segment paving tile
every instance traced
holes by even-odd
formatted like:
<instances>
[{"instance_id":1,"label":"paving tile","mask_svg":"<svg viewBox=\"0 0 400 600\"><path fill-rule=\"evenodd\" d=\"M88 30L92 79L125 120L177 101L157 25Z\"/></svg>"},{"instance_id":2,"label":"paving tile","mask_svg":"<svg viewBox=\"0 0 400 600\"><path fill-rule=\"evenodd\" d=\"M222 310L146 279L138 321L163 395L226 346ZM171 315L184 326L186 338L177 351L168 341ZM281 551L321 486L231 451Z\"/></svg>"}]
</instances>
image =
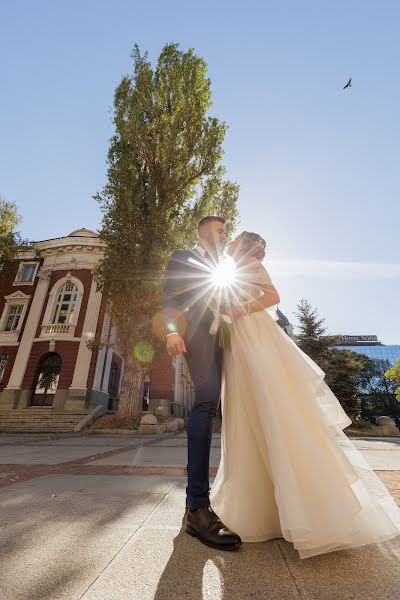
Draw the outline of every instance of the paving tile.
<instances>
[{"instance_id":1,"label":"paving tile","mask_svg":"<svg viewBox=\"0 0 400 600\"><path fill-rule=\"evenodd\" d=\"M144 494L133 497L94 493L90 496L75 492L67 497L62 496L42 504L41 509L27 518L1 528L0 537L2 567L0 577L0 598L6 600L78 600L126 543L162 498L160 494Z\"/></svg>"},{"instance_id":2,"label":"paving tile","mask_svg":"<svg viewBox=\"0 0 400 600\"><path fill-rule=\"evenodd\" d=\"M104 446L72 447L56 447L48 446L44 447L26 446L3 447L0 447L0 464L29 464L33 465L38 464L57 464L81 458L110 450Z\"/></svg>"},{"instance_id":3,"label":"paving tile","mask_svg":"<svg viewBox=\"0 0 400 600\"><path fill-rule=\"evenodd\" d=\"M377 600L398 600L399 596L400 564L400 538L380 544L375 544L358 548L329 553L305 559L299 559L298 554L291 544L281 539L277 542L280 547L301 594L302 600Z\"/></svg>"},{"instance_id":4,"label":"paving tile","mask_svg":"<svg viewBox=\"0 0 400 600\"><path fill-rule=\"evenodd\" d=\"M99 459L92 462L95 464L112 465L165 466L186 466L187 462L187 453L185 448L157 447L149 446L125 452L125 453ZM220 448L212 448L210 455L210 466L218 466L220 458Z\"/></svg>"},{"instance_id":5,"label":"paving tile","mask_svg":"<svg viewBox=\"0 0 400 600\"><path fill-rule=\"evenodd\" d=\"M82 600L197 600L205 599L216 600L242 600L250 598L268 600L280 598L287 600L298 600L300 596L281 555L279 548L274 541L256 545L249 545L234 552L222 552L206 547L178 528L155 528L141 527L82 597Z\"/></svg>"}]
</instances>

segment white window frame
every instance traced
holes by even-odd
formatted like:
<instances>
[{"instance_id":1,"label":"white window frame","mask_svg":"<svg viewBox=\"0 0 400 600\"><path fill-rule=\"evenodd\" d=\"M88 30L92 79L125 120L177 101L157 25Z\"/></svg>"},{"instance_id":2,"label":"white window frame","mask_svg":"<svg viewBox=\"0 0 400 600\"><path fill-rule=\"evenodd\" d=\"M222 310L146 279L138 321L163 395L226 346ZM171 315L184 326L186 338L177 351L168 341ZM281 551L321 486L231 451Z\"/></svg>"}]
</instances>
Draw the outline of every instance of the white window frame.
<instances>
[{"instance_id":1,"label":"white window frame","mask_svg":"<svg viewBox=\"0 0 400 600\"><path fill-rule=\"evenodd\" d=\"M67 275L55 282L49 294L46 308L41 327L40 337L50 338L73 338L78 321L82 300L84 293L84 286L81 280L75 277ZM58 293L65 283L72 283L76 285L78 289L78 296L72 322L68 324L57 324L51 323L57 302Z\"/></svg>"},{"instance_id":2,"label":"white window frame","mask_svg":"<svg viewBox=\"0 0 400 600\"><path fill-rule=\"evenodd\" d=\"M8 359L8 355L6 354L0 354L0 383L3 379L4 375Z\"/></svg>"},{"instance_id":3,"label":"white window frame","mask_svg":"<svg viewBox=\"0 0 400 600\"><path fill-rule=\"evenodd\" d=\"M38 261L21 261L13 283L14 287L16 285L20 286L23 285L34 285L37 272L38 271L39 263ZM34 270L32 279L28 281L23 281L20 279L22 275L24 268L29 266L35 266L35 270Z\"/></svg>"},{"instance_id":4,"label":"white window frame","mask_svg":"<svg viewBox=\"0 0 400 600\"><path fill-rule=\"evenodd\" d=\"M4 331L11 332L17 331L20 323L23 310L23 305L19 303L13 303L8 306L8 310L5 321L4 327ZM16 326L8 329L7 325L9 320L12 316L14 321L13 326L16 321ZM11 313L14 312L13 316Z\"/></svg>"},{"instance_id":5,"label":"white window frame","mask_svg":"<svg viewBox=\"0 0 400 600\"><path fill-rule=\"evenodd\" d=\"M17 291L4 297L6 301L4 307L0 320L0 343L5 343L16 342L24 321L29 301L31 296L26 294L21 291ZM5 331L5 327L7 322L10 308L13 305L23 305L22 311L17 328L13 331Z\"/></svg>"},{"instance_id":6,"label":"white window frame","mask_svg":"<svg viewBox=\"0 0 400 600\"><path fill-rule=\"evenodd\" d=\"M51 323L55 325L64 323L56 322L55 318L57 313L59 318L59 313L63 304L68 305L67 316L67 321L63 324L71 324L74 320L74 315L77 308L78 301L79 295L79 290L77 286L74 282L69 281L64 283L57 291L57 297L54 303L53 312L51 319ZM67 286L73 286L73 290L69 291L72 296L75 292L77 297L75 301L73 299L69 300L58 300L58 296L61 294L61 290ZM63 295L69 292L64 289ZM72 314L72 319L71 316L72 306L74 307Z\"/></svg>"}]
</instances>

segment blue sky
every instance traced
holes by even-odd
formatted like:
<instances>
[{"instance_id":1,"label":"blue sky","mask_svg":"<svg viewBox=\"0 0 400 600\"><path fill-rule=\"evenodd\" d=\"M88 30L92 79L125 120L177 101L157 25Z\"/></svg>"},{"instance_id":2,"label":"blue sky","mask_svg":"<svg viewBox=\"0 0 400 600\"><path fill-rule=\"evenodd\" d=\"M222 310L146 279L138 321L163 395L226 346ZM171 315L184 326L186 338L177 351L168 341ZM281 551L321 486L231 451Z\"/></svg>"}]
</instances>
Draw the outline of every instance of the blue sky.
<instances>
[{"instance_id":1,"label":"blue sky","mask_svg":"<svg viewBox=\"0 0 400 600\"><path fill-rule=\"evenodd\" d=\"M0 14L0 195L16 203L23 218L21 234L35 240L65 235L77 227L100 228L101 212L92 197L105 183L107 143L112 133L111 110L114 88L131 67L130 52L136 41L154 62L165 42L179 42L184 50L191 46L207 60L212 84L214 106L211 113L228 122L224 160L229 178L240 183L240 229L257 231L268 240L267 267L282 297L281 308L293 322L298 299L306 297L326 320L329 333L377 334L384 343L400 343L399 297L400 293L399 239L400 153L399 2L361 0L256 2L155 0L151 2L74 0L2 3ZM354 86L344 93L341 88L351 75Z\"/></svg>"}]
</instances>

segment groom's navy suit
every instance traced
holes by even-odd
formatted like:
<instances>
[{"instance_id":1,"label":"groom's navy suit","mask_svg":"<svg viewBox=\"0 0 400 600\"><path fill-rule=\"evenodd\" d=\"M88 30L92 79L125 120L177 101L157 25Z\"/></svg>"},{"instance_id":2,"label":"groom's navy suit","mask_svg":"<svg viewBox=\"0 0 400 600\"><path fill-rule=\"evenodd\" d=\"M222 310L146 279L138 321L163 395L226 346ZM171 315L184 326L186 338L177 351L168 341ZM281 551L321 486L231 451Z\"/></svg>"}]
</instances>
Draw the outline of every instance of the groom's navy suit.
<instances>
[{"instance_id":1,"label":"groom's navy suit","mask_svg":"<svg viewBox=\"0 0 400 600\"><path fill-rule=\"evenodd\" d=\"M209 459L213 424L220 398L222 357L222 352L218 344L218 336L209 335L209 329L214 317L207 305L207 288L210 284L210 269L213 259L202 249L198 247L190 251L176 251L171 256L164 279L163 312L164 333L178 332L183 337L187 350L185 357L194 386L195 400L189 416L187 427L188 443L188 461L187 468L188 482L186 490L188 506L192 511L209 504Z\"/></svg>"}]
</instances>

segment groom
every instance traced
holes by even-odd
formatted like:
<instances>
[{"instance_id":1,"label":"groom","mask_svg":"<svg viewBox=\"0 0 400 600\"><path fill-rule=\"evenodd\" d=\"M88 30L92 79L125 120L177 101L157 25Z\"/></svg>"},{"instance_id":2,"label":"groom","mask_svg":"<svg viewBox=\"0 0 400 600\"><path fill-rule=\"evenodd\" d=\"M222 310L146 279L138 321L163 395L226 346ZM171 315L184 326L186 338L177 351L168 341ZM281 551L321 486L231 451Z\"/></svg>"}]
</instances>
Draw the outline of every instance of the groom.
<instances>
[{"instance_id":1,"label":"groom","mask_svg":"<svg viewBox=\"0 0 400 600\"><path fill-rule=\"evenodd\" d=\"M241 543L240 537L225 526L211 508L209 497L209 459L213 424L220 398L222 359L222 352L218 344L218 336L211 336L209 331L214 315L207 305L212 295L210 272L217 263L219 254L223 249L226 237L225 220L217 216L207 216L201 220L198 226L199 243L190 251L182 250L174 252L170 259L164 279L163 319L167 353L172 357L184 353L195 390L195 401L190 412L187 428L188 450L186 501L188 510L186 516L186 532L211 547L223 550L232 550L238 548Z\"/></svg>"}]
</instances>

